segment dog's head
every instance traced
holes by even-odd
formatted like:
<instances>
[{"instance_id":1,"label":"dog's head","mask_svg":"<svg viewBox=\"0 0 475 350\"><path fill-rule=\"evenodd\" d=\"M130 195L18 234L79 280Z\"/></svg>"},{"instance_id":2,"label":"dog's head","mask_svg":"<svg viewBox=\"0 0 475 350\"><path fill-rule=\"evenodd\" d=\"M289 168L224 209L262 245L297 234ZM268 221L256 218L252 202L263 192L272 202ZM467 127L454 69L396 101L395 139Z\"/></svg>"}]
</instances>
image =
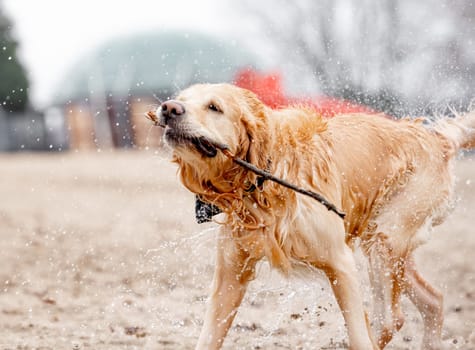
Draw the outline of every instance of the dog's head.
<instances>
[{"instance_id":1,"label":"dog's head","mask_svg":"<svg viewBox=\"0 0 475 350\"><path fill-rule=\"evenodd\" d=\"M268 142L267 131L266 107L250 91L227 84L201 84L192 86L181 92L175 99L164 102L158 109L157 114L160 119L159 124L165 128L165 141L173 150L175 160L180 165L183 177L183 167L193 167L194 175L200 177L199 181L209 180L219 175L233 162L224 156L220 150L227 149L235 155L246 159L257 166L265 167L266 154L266 146ZM205 179L207 175L210 179Z\"/></svg>"}]
</instances>

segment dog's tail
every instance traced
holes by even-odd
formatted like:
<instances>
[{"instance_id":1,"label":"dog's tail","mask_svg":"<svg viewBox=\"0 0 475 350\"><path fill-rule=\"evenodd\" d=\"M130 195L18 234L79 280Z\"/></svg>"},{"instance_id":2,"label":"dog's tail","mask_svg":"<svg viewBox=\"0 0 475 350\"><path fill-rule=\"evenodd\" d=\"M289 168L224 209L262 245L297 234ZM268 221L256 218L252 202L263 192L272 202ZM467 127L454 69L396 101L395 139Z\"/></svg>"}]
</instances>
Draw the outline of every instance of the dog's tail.
<instances>
[{"instance_id":1,"label":"dog's tail","mask_svg":"<svg viewBox=\"0 0 475 350\"><path fill-rule=\"evenodd\" d=\"M439 132L447 138L452 141L457 149L465 149L467 150L475 148L475 110L470 112L463 115L459 115L454 118L447 118L441 119L436 123L435 130Z\"/></svg>"}]
</instances>

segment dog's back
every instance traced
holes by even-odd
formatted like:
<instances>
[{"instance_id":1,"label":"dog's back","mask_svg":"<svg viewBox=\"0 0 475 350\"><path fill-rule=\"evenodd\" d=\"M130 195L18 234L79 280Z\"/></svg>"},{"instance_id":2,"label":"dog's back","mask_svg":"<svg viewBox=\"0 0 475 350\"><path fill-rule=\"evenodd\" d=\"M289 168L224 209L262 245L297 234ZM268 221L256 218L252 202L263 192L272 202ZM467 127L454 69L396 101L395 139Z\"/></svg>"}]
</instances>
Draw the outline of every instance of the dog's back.
<instances>
[{"instance_id":1,"label":"dog's back","mask_svg":"<svg viewBox=\"0 0 475 350\"><path fill-rule=\"evenodd\" d=\"M421 242L410 241L416 232L427 223L431 226L440 223L449 211L452 201L453 178L451 168L451 160L459 149L473 146L475 139L473 114L450 120L442 119L431 126L424 125L421 120L414 121L408 120L393 121L380 116L362 115L340 116L328 121L328 134L331 139L333 153L332 158L342 178L342 191L343 209L348 213L347 230L351 237L365 235L368 240L373 233L397 231L406 238L405 243L417 245Z\"/></svg>"}]
</instances>

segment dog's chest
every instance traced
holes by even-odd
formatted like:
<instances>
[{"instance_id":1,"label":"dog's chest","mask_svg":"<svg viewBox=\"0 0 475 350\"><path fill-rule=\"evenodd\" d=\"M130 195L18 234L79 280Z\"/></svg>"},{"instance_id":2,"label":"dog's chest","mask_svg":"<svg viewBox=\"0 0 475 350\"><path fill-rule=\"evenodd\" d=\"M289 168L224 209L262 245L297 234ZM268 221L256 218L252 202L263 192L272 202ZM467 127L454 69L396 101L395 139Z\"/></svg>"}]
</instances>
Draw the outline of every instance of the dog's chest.
<instances>
[{"instance_id":1,"label":"dog's chest","mask_svg":"<svg viewBox=\"0 0 475 350\"><path fill-rule=\"evenodd\" d=\"M320 204L304 197L299 196L293 209L278 217L275 228L274 234L289 258L293 261L308 263L315 265L328 259L328 252L339 242L344 241L344 237L343 220L334 213L329 211Z\"/></svg>"}]
</instances>

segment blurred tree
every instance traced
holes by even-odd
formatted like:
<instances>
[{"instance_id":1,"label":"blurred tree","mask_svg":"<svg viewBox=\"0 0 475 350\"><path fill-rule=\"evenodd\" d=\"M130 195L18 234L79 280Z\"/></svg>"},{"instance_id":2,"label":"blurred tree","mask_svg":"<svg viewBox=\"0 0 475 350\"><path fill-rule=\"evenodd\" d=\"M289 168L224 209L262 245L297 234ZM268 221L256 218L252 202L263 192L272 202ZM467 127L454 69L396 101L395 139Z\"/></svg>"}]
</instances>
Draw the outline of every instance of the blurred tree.
<instances>
[{"instance_id":1,"label":"blurred tree","mask_svg":"<svg viewBox=\"0 0 475 350\"><path fill-rule=\"evenodd\" d=\"M2 4L0 1L0 105L7 111L21 111L27 108L28 100L28 89L29 83L24 69L18 59L16 54L17 44L12 35L12 23L7 17L2 9Z\"/></svg>"},{"instance_id":2,"label":"blurred tree","mask_svg":"<svg viewBox=\"0 0 475 350\"><path fill-rule=\"evenodd\" d=\"M473 49L473 24L463 27L459 17L468 15L466 11L455 11L462 6L447 0L438 1L422 0L415 2L411 0L362 0L357 2L350 0L296 0L291 2L283 0L247 1L245 8L253 13L276 50L275 58L293 74L289 85L301 85L316 89L326 94L349 99L365 104L394 115L401 115L416 107L421 109L433 100L442 101L466 97L473 92L475 78L473 69L468 71L466 64L474 61L460 48L467 47ZM474 0L462 0L466 4L472 4Z\"/></svg>"}]
</instances>

